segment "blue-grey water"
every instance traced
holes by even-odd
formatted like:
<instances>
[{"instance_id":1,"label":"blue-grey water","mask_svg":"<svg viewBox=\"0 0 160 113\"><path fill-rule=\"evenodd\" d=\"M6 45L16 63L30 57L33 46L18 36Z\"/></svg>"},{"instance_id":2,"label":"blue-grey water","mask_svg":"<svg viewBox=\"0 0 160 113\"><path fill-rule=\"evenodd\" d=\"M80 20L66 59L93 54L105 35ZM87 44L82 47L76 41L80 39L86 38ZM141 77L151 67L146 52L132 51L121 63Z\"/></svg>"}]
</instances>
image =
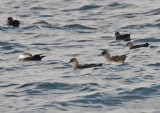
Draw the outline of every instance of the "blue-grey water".
<instances>
[{"instance_id":1,"label":"blue-grey water","mask_svg":"<svg viewBox=\"0 0 160 113\"><path fill-rule=\"evenodd\" d=\"M160 0L1 0L0 3L0 73L0 113L160 113L160 28ZM99 63L104 63L105 61L104 57L97 56L102 52L103 49L107 49L111 55L129 54L124 64L114 65L104 65L101 67L89 68L77 71L73 71L72 65L68 63L70 59L74 57L78 59L80 64ZM131 50L127 47L122 47L127 43L124 41L116 41L113 34L117 31L124 33L131 33L132 42L136 44L140 44L148 42L150 46L146 48L142 48ZM41 60L43 61L20 62L17 61L18 56L24 52L28 52L33 54L44 53L46 57ZM21 23L19 28L10 27L6 25L6 21L9 16L11 16L15 19L20 20Z\"/></svg>"}]
</instances>

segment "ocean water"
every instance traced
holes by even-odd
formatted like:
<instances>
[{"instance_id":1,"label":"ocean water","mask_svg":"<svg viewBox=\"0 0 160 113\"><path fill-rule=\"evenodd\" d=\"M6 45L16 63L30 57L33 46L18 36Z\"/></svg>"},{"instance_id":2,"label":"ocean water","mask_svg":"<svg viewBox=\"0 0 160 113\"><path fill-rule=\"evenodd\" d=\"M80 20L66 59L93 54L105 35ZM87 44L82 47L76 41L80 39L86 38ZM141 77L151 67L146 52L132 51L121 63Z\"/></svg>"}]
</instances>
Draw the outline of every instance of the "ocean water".
<instances>
[{"instance_id":1,"label":"ocean water","mask_svg":"<svg viewBox=\"0 0 160 113\"><path fill-rule=\"evenodd\" d=\"M160 113L160 42L160 9L159 7L160 1L154 0L100 0L27 0L0 0L0 15L0 65L0 113L85 113ZM132 42L136 44L150 43L150 47L131 50L126 47L122 47L128 42L122 41L116 41L113 34L117 31L124 33L131 33ZM128 54L124 64L112 65L106 65L104 57L97 56L105 49L107 49L111 55L117 55ZM81 64L98 63L105 63L102 67L89 68L77 71L73 71L72 65L68 63L71 58L76 57ZM43 61L21 62L17 61L18 56L24 52L28 52L34 54L44 53L46 57L41 60ZM20 20L21 23L19 28L10 27L6 25L6 21L9 16L11 16L15 19Z\"/></svg>"}]
</instances>

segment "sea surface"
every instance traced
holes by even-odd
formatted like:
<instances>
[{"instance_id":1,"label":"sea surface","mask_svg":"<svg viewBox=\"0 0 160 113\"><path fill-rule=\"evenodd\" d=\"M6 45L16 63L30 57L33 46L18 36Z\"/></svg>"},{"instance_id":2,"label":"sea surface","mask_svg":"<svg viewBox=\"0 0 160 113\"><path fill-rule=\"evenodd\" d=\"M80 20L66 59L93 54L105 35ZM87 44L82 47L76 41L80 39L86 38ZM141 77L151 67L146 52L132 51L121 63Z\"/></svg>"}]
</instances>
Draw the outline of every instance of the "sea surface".
<instances>
[{"instance_id":1,"label":"sea surface","mask_svg":"<svg viewBox=\"0 0 160 113\"><path fill-rule=\"evenodd\" d=\"M160 0L1 0L0 3L0 73L0 113L160 113ZM115 41L114 33L118 31L123 34L127 33L131 33L131 41L135 44L142 44L147 42L151 45L146 48L142 48L129 50L129 48L123 46L128 42L124 41ZM105 49L107 49L111 55L119 55L128 54L124 64L110 65L106 64L104 57L98 55ZM74 71L72 65L68 63L71 58L77 58L80 64L99 63L103 63L103 67L97 67ZM17 59L19 55L26 52L34 54L44 53L45 57L41 61L19 62ZM6 25L6 21L9 16L21 21L20 27L18 28Z\"/></svg>"}]
</instances>

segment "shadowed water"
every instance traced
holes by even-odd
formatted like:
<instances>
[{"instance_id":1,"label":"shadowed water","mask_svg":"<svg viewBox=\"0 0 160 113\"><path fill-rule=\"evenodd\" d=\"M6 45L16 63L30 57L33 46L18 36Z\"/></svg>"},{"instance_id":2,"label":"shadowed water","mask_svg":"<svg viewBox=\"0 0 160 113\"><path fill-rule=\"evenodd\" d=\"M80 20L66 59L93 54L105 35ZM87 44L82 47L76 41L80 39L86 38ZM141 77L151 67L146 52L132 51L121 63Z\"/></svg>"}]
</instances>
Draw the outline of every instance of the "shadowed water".
<instances>
[{"instance_id":1,"label":"shadowed water","mask_svg":"<svg viewBox=\"0 0 160 113\"><path fill-rule=\"evenodd\" d=\"M159 75L160 71L160 61L159 57L160 53L159 39L160 31L160 22L159 13L160 15L159 1L153 0L136 1L126 0L122 1L118 0L114 1L96 0L87 0L83 1L79 0L31 0L27 1L23 0L9 0L5 1L0 1L1 5L0 10L1 15L0 28L0 74L0 113L7 113L78 113L98 113L159 113L160 111L159 105L160 101L159 97L160 91L160 79ZM124 64L112 65L108 65L106 64L101 67L96 67L75 71L73 71L72 65L68 63L70 59L74 57L77 58L80 64L99 63L104 63L105 61L104 57L98 56L104 49L107 49L112 56L117 55L128 54ZM146 48L140 48L131 50L127 47L123 46L128 42L122 41L116 41L113 34L118 31L121 33L130 33L133 44L140 44L148 42L150 46ZM28 52L34 54L44 53L46 57L41 60L43 61L21 62L17 61L18 56L24 52ZM16 28L6 25L6 21L9 16L11 16L15 19L20 20L20 27Z\"/></svg>"}]
</instances>

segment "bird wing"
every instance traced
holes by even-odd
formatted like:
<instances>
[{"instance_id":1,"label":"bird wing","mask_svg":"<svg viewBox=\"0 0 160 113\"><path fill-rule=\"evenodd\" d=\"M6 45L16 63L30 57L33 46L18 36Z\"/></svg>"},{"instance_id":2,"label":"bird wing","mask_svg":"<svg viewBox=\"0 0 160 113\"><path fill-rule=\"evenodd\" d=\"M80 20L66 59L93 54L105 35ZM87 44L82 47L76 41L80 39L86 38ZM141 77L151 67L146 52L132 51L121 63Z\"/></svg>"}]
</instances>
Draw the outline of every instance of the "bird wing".
<instances>
[{"instance_id":1,"label":"bird wing","mask_svg":"<svg viewBox=\"0 0 160 113\"><path fill-rule=\"evenodd\" d=\"M86 64L84 65L80 65L77 67L81 69L85 68L89 68L98 66L102 66L102 64Z\"/></svg>"},{"instance_id":2,"label":"bird wing","mask_svg":"<svg viewBox=\"0 0 160 113\"><path fill-rule=\"evenodd\" d=\"M146 44L136 45L135 44L134 48L147 47L150 45L147 43Z\"/></svg>"},{"instance_id":3,"label":"bird wing","mask_svg":"<svg viewBox=\"0 0 160 113\"><path fill-rule=\"evenodd\" d=\"M16 27L19 27L20 21L16 20L15 20L10 24Z\"/></svg>"},{"instance_id":4,"label":"bird wing","mask_svg":"<svg viewBox=\"0 0 160 113\"><path fill-rule=\"evenodd\" d=\"M120 61L124 61L125 60L127 56L125 55L120 55L122 56L118 55L116 56L112 56L111 59L117 62Z\"/></svg>"}]
</instances>

